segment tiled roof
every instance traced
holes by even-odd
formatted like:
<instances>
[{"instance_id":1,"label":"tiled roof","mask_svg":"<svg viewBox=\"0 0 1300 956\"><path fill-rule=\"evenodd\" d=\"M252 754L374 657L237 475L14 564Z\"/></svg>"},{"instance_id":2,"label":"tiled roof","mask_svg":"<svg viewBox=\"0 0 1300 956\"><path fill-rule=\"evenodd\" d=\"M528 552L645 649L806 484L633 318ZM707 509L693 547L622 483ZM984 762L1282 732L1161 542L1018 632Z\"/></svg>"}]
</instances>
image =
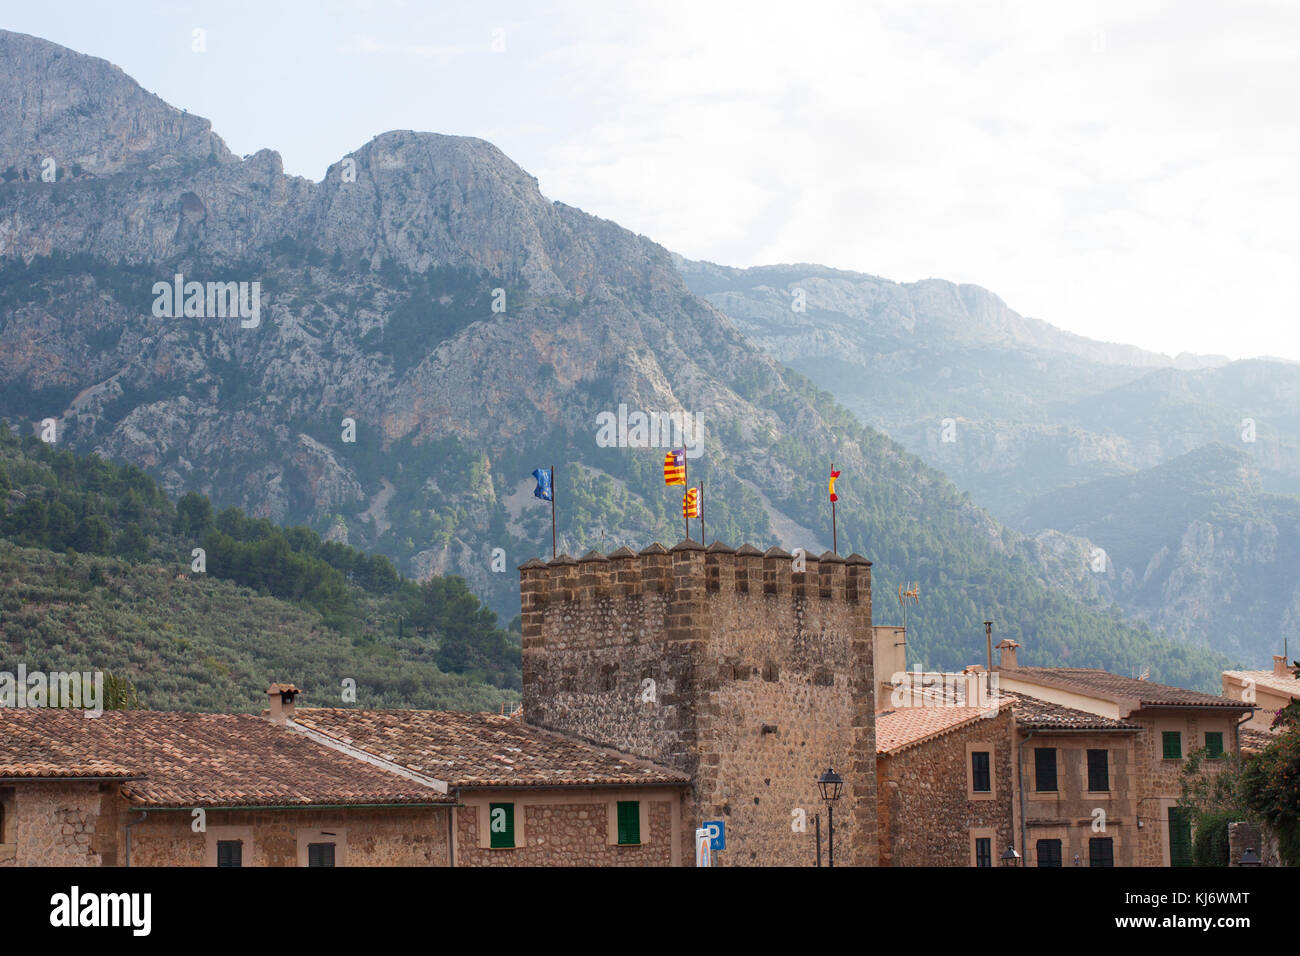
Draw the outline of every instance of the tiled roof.
<instances>
[{"instance_id":1,"label":"tiled roof","mask_svg":"<svg viewBox=\"0 0 1300 956\"><path fill-rule=\"evenodd\" d=\"M1117 698L1136 700L1143 706L1217 707L1246 710L1253 706L1229 698L1118 675L1099 669L1052 667L1020 667L1004 669L999 673L1006 679L1033 682L1043 681L1044 686L1055 686L1112 699Z\"/></svg>"},{"instance_id":2,"label":"tiled roof","mask_svg":"<svg viewBox=\"0 0 1300 956\"><path fill-rule=\"evenodd\" d=\"M1239 733L1239 739L1240 749L1243 754L1251 754L1259 752L1279 738L1269 732L1248 728L1240 728Z\"/></svg>"},{"instance_id":3,"label":"tiled roof","mask_svg":"<svg viewBox=\"0 0 1300 956\"><path fill-rule=\"evenodd\" d=\"M1017 700L1014 706L1017 723L1021 726L1033 729L1091 730L1141 730L1138 725L1102 716L1050 702L1017 692Z\"/></svg>"},{"instance_id":4,"label":"tiled roof","mask_svg":"<svg viewBox=\"0 0 1300 956\"><path fill-rule=\"evenodd\" d=\"M686 774L533 727L514 718L492 714L412 710L359 710L335 708L300 708L294 713L293 722L416 772L445 781L452 787L682 784L690 782Z\"/></svg>"},{"instance_id":5,"label":"tiled roof","mask_svg":"<svg viewBox=\"0 0 1300 956\"><path fill-rule=\"evenodd\" d=\"M989 714L993 708L952 706L937 701L934 705L906 707L881 711L876 714L876 749L878 754L894 754L956 730ZM1014 699L1004 694L999 702L998 710L1012 704Z\"/></svg>"},{"instance_id":6,"label":"tiled roof","mask_svg":"<svg viewBox=\"0 0 1300 956\"><path fill-rule=\"evenodd\" d=\"M80 712L44 709L0 709L0 765L12 776L143 776L123 783L122 792L130 803L142 807L284 806L451 803L452 799L435 788L347 756L257 716L139 711L107 711L93 719ZM101 766L116 772L100 772Z\"/></svg>"},{"instance_id":7,"label":"tiled roof","mask_svg":"<svg viewBox=\"0 0 1300 956\"><path fill-rule=\"evenodd\" d=\"M1247 670L1245 671L1223 671L1224 675L1241 680L1252 680L1256 685L1266 687L1300 699L1300 678L1279 676L1273 670Z\"/></svg>"}]
</instances>

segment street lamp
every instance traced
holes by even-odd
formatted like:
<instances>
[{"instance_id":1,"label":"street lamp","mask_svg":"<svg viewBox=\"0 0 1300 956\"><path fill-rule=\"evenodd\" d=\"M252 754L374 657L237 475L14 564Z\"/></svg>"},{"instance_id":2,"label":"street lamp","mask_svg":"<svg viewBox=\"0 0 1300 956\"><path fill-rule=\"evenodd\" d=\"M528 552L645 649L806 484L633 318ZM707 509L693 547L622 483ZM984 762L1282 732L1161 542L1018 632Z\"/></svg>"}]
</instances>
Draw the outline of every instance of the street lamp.
<instances>
[{"instance_id":1,"label":"street lamp","mask_svg":"<svg viewBox=\"0 0 1300 956\"><path fill-rule=\"evenodd\" d=\"M1000 857L1000 865L1006 867L1018 867L1021 862L1021 855L1015 850L1014 845L1009 845L1007 849Z\"/></svg>"},{"instance_id":2,"label":"street lamp","mask_svg":"<svg viewBox=\"0 0 1300 956\"><path fill-rule=\"evenodd\" d=\"M833 844L834 833L833 826L833 804L840 798L843 788L844 779L831 768L829 768L819 777L818 784L822 798L828 808L828 863L829 867L834 867Z\"/></svg>"},{"instance_id":3,"label":"street lamp","mask_svg":"<svg viewBox=\"0 0 1300 956\"><path fill-rule=\"evenodd\" d=\"M1253 848L1247 847L1237 862L1240 867L1261 867L1261 859Z\"/></svg>"}]
</instances>

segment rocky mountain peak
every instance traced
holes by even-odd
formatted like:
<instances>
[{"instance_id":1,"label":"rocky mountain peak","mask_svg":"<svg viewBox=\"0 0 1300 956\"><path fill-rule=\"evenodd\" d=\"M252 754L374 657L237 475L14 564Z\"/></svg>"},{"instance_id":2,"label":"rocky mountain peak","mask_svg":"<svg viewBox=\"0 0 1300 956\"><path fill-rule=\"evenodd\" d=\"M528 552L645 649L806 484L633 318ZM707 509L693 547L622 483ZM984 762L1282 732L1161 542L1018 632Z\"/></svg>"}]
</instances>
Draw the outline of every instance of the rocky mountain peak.
<instances>
[{"instance_id":1,"label":"rocky mountain peak","mask_svg":"<svg viewBox=\"0 0 1300 956\"><path fill-rule=\"evenodd\" d=\"M238 161L212 129L210 121L175 108L142 87L114 65L102 59L83 55L51 42L24 34L0 30L0 59L6 66L0 73L0 166L7 180L38 181L52 158L58 179L113 175L131 168L166 167L192 160Z\"/></svg>"}]
</instances>

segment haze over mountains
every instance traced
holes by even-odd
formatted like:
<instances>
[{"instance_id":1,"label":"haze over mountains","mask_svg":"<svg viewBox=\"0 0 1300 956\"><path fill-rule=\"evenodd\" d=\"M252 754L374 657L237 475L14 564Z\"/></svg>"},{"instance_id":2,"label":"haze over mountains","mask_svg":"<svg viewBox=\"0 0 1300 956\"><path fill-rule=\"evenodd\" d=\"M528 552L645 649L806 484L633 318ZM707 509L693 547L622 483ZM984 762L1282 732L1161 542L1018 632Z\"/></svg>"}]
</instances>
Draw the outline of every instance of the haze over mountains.
<instances>
[{"instance_id":1,"label":"haze over mountains","mask_svg":"<svg viewBox=\"0 0 1300 956\"><path fill-rule=\"evenodd\" d=\"M871 294L826 278L807 297L821 331L781 336L779 315L764 333L745 303L765 297L735 271L680 263L655 242L542 196L534 179L485 141L400 130L379 135L333 165L320 183L286 175L274 151L235 158L205 123L148 94L114 66L34 38L0 32L0 414L27 427L54 417L61 444L141 464L174 496L191 489L279 523L306 522L327 536L388 555L408 574L458 573L508 618L517 608L517 563L549 551L549 510L530 496L532 468L556 464L561 550L572 553L681 538L680 495L661 484L662 449L600 447L595 417L624 405L646 411L691 411L705 420L705 452L690 474L707 480L708 539L820 550L829 545L825 476L833 460L840 478L840 552L861 551L875 562L877 622L898 617L891 595L902 582L920 581L923 604L909 614L913 660L927 666L960 667L981 653L984 618L1024 645L1023 661L1103 666L1190 686L1213 687L1227 656L1161 637L1084 603L1113 597L1087 570L1090 541L1024 524L1026 536L989 516L976 486L965 496L936 467L967 481L978 472L980 424L1019 420L1068 464L1040 466L1047 478L1021 475L1037 454L1010 441L1016 474L1023 489L987 506L1005 519L1052 489L1120 473L1136 448L1142 468L1196 448L1230 411L1214 406L1178 440L1149 418L1114 436L1089 423L1089 400L1119 403L1160 364L1137 350L1098 345L1016 317L987 293L923 283L917 301L952 301L994 324L917 320L915 307L890 306L899 326L860 337ZM260 284L260 322L251 328L232 315L155 316L155 284L183 281ZM1259 445L1279 436L1259 464L1266 489L1300 474L1276 421L1259 414ZM1267 620L1231 646L1253 660L1274 640ZM958 442L931 453L924 437L945 416L957 420ZM1196 408L1228 379L1194 379L1177 400ZM1249 380L1260 395L1294 395L1272 368ZM954 408L942 382L969 382L970 408ZM1080 405L1070 420L1053 421L1046 408L1050 396ZM782 362L802 371L874 427L865 427ZM861 396L821 373L865 380ZM1181 375L1227 374L1236 364ZM57 181L40 178L52 158ZM878 403L888 419L864 414Z\"/></svg>"},{"instance_id":2,"label":"haze over mountains","mask_svg":"<svg viewBox=\"0 0 1300 956\"><path fill-rule=\"evenodd\" d=\"M1261 660L1300 626L1300 579L1291 556L1300 479L1300 365L1282 360L1229 361L1221 356L1168 356L1084 338L1017 314L986 289L936 280L902 284L867 275L804 265L736 269L676 258L690 288L728 314L751 341L833 394L865 423L884 431L970 493L972 499L1008 524L1035 535L1046 551L1080 560L1063 582L1096 600L1116 602L1129 616L1149 622L1169 634ZM1094 567L1096 547L1107 552L1100 571ZM1058 533L1087 538L1083 547Z\"/></svg>"}]
</instances>

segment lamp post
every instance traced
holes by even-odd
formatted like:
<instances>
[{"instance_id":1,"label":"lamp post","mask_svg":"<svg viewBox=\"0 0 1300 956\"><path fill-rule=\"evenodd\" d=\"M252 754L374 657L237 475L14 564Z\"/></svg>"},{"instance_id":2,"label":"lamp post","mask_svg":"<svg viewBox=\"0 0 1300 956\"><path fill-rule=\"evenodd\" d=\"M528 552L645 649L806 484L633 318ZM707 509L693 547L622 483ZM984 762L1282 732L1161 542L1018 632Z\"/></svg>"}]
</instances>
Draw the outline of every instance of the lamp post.
<instances>
[{"instance_id":1,"label":"lamp post","mask_svg":"<svg viewBox=\"0 0 1300 956\"><path fill-rule=\"evenodd\" d=\"M818 784L822 798L828 808L828 867L834 867L833 842L834 835L833 824L833 803L839 799L842 792L844 780L831 767L819 777Z\"/></svg>"},{"instance_id":2,"label":"lamp post","mask_svg":"<svg viewBox=\"0 0 1300 956\"><path fill-rule=\"evenodd\" d=\"M1243 867L1261 867L1261 859L1253 848L1247 847L1238 860L1238 866Z\"/></svg>"},{"instance_id":3,"label":"lamp post","mask_svg":"<svg viewBox=\"0 0 1300 956\"><path fill-rule=\"evenodd\" d=\"M1000 857L1000 865L1006 867L1018 867L1021 862L1021 855L1015 850L1014 845L1009 845L1007 849Z\"/></svg>"}]
</instances>

